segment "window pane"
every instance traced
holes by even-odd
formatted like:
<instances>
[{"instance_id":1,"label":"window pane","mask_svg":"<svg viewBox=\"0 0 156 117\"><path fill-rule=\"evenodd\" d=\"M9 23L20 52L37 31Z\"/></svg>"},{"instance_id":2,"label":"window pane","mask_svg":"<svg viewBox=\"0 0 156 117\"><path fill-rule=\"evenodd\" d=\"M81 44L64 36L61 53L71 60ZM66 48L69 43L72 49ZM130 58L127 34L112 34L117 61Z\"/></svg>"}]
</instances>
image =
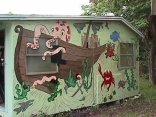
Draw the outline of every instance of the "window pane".
<instances>
[{"instance_id":1,"label":"window pane","mask_svg":"<svg viewBox=\"0 0 156 117\"><path fill-rule=\"evenodd\" d=\"M133 48L133 44L131 43L120 43L120 54L134 54Z\"/></svg>"},{"instance_id":2,"label":"window pane","mask_svg":"<svg viewBox=\"0 0 156 117\"><path fill-rule=\"evenodd\" d=\"M120 55L120 65L121 69L123 67L134 67L134 55Z\"/></svg>"},{"instance_id":3,"label":"window pane","mask_svg":"<svg viewBox=\"0 0 156 117\"><path fill-rule=\"evenodd\" d=\"M45 51L49 50L46 46L46 41L50 39L44 39L46 38L42 39L44 38L39 38L39 43L40 47L39 48L34 50L35 49L27 48L27 54L44 54ZM33 38L27 37L26 40L26 44L28 42L33 43ZM56 42L52 43L52 45L56 45L57 42L55 41Z\"/></svg>"},{"instance_id":4,"label":"window pane","mask_svg":"<svg viewBox=\"0 0 156 117\"><path fill-rule=\"evenodd\" d=\"M32 73L36 72L34 73L38 72L36 73L43 72L49 72L54 73L52 72L57 72L57 64L56 63L52 63L51 61L51 57L46 57L46 59L47 60L43 61L41 55L40 57L28 56L27 57L27 73L30 74L28 73Z\"/></svg>"}]
</instances>

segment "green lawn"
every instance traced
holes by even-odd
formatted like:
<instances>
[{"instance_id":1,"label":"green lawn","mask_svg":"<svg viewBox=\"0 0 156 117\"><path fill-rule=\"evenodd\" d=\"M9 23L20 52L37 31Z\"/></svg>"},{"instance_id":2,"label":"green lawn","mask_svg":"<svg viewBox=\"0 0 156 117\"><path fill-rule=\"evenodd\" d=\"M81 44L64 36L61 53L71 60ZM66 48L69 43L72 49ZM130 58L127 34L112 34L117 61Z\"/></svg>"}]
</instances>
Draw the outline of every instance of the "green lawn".
<instances>
[{"instance_id":1,"label":"green lawn","mask_svg":"<svg viewBox=\"0 0 156 117\"><path fill-rule=\"evenodd\" d=\"M140 79L140 93L142 95L138 98L133 100L134 99L129 99L126 103L125 101L121 104L109 106L110 107L105 106L102 108L97 109L96 112L94 111L96 114L95 114L90 117L156 117L156 86L150 84L148 80L149 79Z\"/></svg>"}]
</instances>

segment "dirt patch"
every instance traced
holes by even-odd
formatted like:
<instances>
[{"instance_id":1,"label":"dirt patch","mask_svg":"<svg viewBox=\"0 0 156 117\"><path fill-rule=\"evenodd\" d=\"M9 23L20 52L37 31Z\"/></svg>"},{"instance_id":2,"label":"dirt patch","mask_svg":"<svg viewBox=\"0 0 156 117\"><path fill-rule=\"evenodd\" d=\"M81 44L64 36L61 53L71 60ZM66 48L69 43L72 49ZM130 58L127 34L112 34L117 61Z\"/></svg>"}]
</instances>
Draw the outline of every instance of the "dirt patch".
<instances>
[{"instance_id":1,"label":"dirt patch","mask_svg":"<svg viewBox=\"0 0 156 117\"><path fill-rule=\"evenodd\" d=\"M143 99L137 99L139 100L132 101L130 100L129 102L125 102L121 104L115 105L107 106L97 109L97 111L96 112L92 111L90 117L156 117L156 104L148 103L142 103L141 100Z\"/></svg>"}]
</instances>

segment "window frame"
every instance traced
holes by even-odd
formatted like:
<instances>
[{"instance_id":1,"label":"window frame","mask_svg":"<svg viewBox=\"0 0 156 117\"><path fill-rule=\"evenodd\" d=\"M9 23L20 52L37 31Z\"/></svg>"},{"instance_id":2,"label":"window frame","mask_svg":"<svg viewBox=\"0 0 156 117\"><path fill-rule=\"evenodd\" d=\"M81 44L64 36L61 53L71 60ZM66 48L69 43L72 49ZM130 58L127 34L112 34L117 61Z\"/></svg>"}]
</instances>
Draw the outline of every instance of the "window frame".
<instances>
[{"instance_id":1,"label":"window frame","mask_svg":"<svg viewBox=\"0 0 156 117\"><path fill-rule=\"evenodd\" d=\"M26 71L25 69L26 75L38 75L51 74L58 73L58 67L57 63L55 63L56 67L56 70L54 71L50 70L52 71L42 72L28 72L28 68L27 59L29 57L41 57L41 60L44 53L40 54L28 54L27 50L29 49L26 47L25 48L25 64L26 68L25 66ZM27 40L27 38L35 38L33 37L26 37L25 35L25 39L24 42L26 46ZM56 39L56 45L58 45L58 41ZM38 40L43 39L47 39L45 38L41 38ZM52 55L48 55L46 56L50 56ZM46 45L45 44L45 46L46 46ZM48 48L47 47L47 49L48 49Z\"/></svg>"},{"instance_id":2,"label":"window frame","mask_svg":"<svg viewBox=\"0 0 156 117\"><path fill-rule=\"evenodd\" d=\"M121 70L132 69L136 68L136 51L137 51L135 43L131 42L118 41L118 46L119 44L118 49L118 54L119 52L118 57L118 69ZM120 44L123 44L121 43L128 44L132 44L133 46L133 54L121 54L120 49ZM126 66L128 67L123 66L125 67L121 66L121 56L133 56L133 65L131 66Z\"/></svg>"}]
</instances>

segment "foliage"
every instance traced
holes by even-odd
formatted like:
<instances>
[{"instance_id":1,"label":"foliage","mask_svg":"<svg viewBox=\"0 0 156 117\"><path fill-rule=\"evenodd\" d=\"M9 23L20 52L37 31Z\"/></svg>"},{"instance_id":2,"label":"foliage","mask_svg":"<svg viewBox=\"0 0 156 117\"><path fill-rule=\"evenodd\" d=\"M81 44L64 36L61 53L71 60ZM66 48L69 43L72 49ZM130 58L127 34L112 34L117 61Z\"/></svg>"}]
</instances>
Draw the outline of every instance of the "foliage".
<instances>
[{"instance_id":1,"label":"foliage","mask_svg":"<svg viewBox=\"0 0 156 117\"><path fill-rule=\"evenodd\" d=\"M9 15L13 15L13 13L11 11L7 14Z\"/></svg>"},{"instance_id":2,"label":"foliage","mask_svg":"<svg viewBox=\"0 0 156 117\"><path fill-rule=\"evenodd\" d=\"M147 73L143 74L140 76L146 79L150 78L149 77L149 74L145 74Z\"/></svg>"},{"instance_id":3,"label":"foliage","mask_svg":"<svg viewBox=\"0 0 156 117\"><path fill-rule=\"evenodd\" d=\"M148 23L147 19L148 15L150 15L151 10L150 7L151 9L150 5L150 1L148 0L133 0L133 1L128 3L127 9L123 12L123 17L125 18L133 25L141 31L143 31L148 28Z\"/></svg>"},{"instance_id":4,"label":"foliage","mask_svg":"<svg viewBox=\"0 0 156 117\"><path fill-rule=\"evenodd\" d=\"M87 5L82 5L81 7L84 12L82 15L88 15L99 16L107 14L105 13L110 13L110 12L115 14L115 16L121 16L125 18L133 25L140 30L143 30L148 27L147 17L150 13L150 4L151 4L149 0L116 0L98 0L98 2Z\"/></svg>"},{"instance_id":5,"label":"foliage","mask_svg":"<svg viewBox=\"0 0 156 117\"><path fill-rule=\"evenodd\" d=\"M144 103L148 103L155 104L156 102L156 98L155 93L156 95L156 89L155 91L156 87L156 86L151 84L150 85L147 79L141 79L140 82L140 92L143 96L143 101Z\"/></svg>"}]
</instances>

